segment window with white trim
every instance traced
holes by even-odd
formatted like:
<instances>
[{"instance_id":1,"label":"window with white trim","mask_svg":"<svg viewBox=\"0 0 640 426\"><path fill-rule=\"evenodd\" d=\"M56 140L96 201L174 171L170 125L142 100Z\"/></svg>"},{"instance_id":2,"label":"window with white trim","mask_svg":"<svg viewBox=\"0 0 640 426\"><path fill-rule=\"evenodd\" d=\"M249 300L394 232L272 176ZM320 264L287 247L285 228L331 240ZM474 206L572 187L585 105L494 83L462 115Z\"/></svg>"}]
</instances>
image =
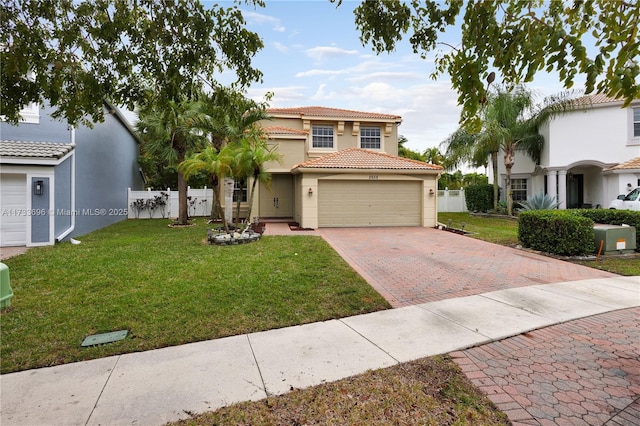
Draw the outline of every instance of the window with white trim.
<instances>
[{"instance_id":1,"label":"window with white trim","mask_svg":"<svg viewBox=\"0 0 640 426\"><path fill-rule=\"evenodd\" d=\"M377 150L381 149L381 128L379 127L368 126L366 127L360 126L360 148L365 149L372 149Z\"/></svg>"},{"instance_id":2,"label":"window with white trim","mask_svg":"<svg viewBox=\"0 0 640 426\"><path fill-rule=\"evenodd\" d=\"M640 137L640 107L635 107L637 108L633 108L633 137Z\"/></svg>"},{"instance_id":3,"label":"window with white trim","mask_svg":"<svg viewBox=\"0 0 640 426\"><path fill-rule=\"evenodd\" d=\"M332 125L312 125L312 148L327 148L331 149L334 148L334 130Z\"/></svg>"},{"instance_id":4,"label":"window with white trim","mask_svg":"<svg viewBox=\"0 0 640 426\"><path fill-rule=\"evenodd\" d=\"M527 201L527 179L511 179L512 199L514 201Z\"/></svg>"},{"instance_id":5,"label":"window with white trim","mask_svg":"<svg viewBox=\"0 0 640 426\"><path fill-rule=\"evenodd\" d=\"M243 202L247 202L248 199L247 194L247 181L245 180L242 181L238 180L234 180L233 201L233 202L237 202L240 196L240 201Z\"/></svg>"}]
</instances>

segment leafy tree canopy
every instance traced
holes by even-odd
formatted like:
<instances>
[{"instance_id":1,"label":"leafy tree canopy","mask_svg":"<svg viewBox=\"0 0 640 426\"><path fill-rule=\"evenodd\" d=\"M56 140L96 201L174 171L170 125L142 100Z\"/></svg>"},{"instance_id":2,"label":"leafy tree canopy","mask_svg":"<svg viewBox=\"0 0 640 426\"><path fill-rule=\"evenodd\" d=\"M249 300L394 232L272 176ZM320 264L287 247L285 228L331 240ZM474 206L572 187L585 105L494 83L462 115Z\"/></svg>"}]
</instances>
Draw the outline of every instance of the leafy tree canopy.
<instances>
[{"instance_id":1,"label":"leafy tree canopy","mask_svg":"<svg viewBox=\"0 0 640 426\"><path fill-rule=\"evenodd\" d=\"M458 101L463 107L461 122L475 119L486 99L487 86L494 80L496 71L501 76L503 83L510 87L533 80L537 71L557 72L565 88L571 88L577 75L585 75L585 93L596 91L612 97L624 99L627 105L634 99L640 98L640 42L638 33L640 26L640 2L633 0L589 0L572 2L536 0L529 1L509 0L485 1L441 0L425 0L390 1L373 0L362 2L355 10L355 23L361 34L360 40L365 44L370 43L377 53L393 51L400 40L407 34L414 51L424 58L439 46L447 49L436 52L434 78L444 73L451 75L452 86L459 94ZM453 46L442 41L445 31L458 23L461 27L461 39L459 45ZM587 51L587 43L594 43L594 53ZM339 4L343 0L330 0Z\"/></svg>"},{"instance_id":2,"label":"leafy tree canopy","mask_svg":"<svg viewBox=\"0 0 640 426\"><path fill-rule=\"evenodd\" d=\"M0 109L8 121L17 123L20 109L33 102L41 104L46 101L56 109L53 117L65 119L72 124L103 120L102 99L133 109L135 104L144 103L146 90L152 90L158 98L175 101L196 92L204 82L215 86L215 75L225 70L233 70L237 77L236 85L242 86L261 79L262 73L251 66L251 57L264 46L258 35L246 29L244 18L236 5L229 7L214 6L205 8L198 0L95 0L79 2L72 0L4 0L0 6L0 45L2 52ZM245 0L249 4L263 6L263 0Z\"/></svg>"}]
</instances>

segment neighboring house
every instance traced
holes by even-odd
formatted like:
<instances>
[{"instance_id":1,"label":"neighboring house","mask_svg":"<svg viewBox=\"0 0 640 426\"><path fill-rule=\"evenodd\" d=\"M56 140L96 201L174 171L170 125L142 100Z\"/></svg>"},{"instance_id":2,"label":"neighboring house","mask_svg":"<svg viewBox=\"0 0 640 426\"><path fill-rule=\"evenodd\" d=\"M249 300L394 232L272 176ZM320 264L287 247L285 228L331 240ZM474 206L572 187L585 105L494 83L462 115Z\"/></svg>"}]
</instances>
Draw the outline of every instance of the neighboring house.
<instances>
[{"instance_id":1,"label":"neighboring house","mask_svg":"<svg viewBox=\"0 0 640 426\"><path fill-rule=\"evenodd\" d=\"M283 158L281 163L269 163L266 168L273 175L269 188L260 184L253 211L260 218L291 218L305 228L367 226L435 226L437 219L437 179L443 171L442 167L398 157L398 127L402 121L400 116L312 106L296 108L274 108L267 110L273 119L262 123L269 137L269 143L276 145Z\"/></svg>"},{"instance_id":2,"label":"neighboring house","mask_svg":"<svg viewBox=\"0 0 640 426\"><path fill-rule=\"evenodd\" d=\"M633 101L629 107L622 108L623 102L600 95L594 95L578 99L575 110L555 117L540 130L545 139L540 164L536 164L521 151L517 152L512 173L512 193L514 201L524 200L537 193L544 193L557 197L560 203L559 209L574 208L607 208L611 200L640 185L640 99ZM499 161L499 180L501 188L505 188L505 165Z\"/></svg>"},{"instance_id":3,"label":"neighboring house","mask_svg":"<svg viewBox=\"0 0 640 426\"><path fill-rule=\"evenodd\" d=\"M93 128L82 126L75 129L50 117L50 110L40 108L36 105L24 110L22 122L17 126L0 121L0 246L29 246L50 245L68 238L84 234L127 218L127 187L143 189L143 181L137 165L138 141L127 121L115 107L105 102L105 122L95 124Z\"/></svg>"}]
</instances>

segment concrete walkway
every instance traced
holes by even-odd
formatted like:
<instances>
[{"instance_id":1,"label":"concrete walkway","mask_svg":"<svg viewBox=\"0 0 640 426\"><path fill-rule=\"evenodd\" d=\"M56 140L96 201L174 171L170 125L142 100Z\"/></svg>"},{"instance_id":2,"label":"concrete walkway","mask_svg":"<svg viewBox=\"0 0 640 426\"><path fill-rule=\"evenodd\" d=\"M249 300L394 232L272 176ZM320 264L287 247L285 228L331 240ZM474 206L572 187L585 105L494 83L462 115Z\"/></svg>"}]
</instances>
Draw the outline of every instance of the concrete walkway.
<instances>
[{"instance_id":1,"label":"concrete walkway","mask_svg":"<svg viewBox=\"0 0 640 426\"><path fill-rule=\"evenodd\" d=\"M453 352L453 356L488 394L498 398L514 410L511 414L524 424L547 424L538 420L514 398L507 402L506 384L501 382L492 387L490 366L503 375L499 368L515 375L526 372L532 381L534 371L515 358L509 358L518 371L494 363L492 357L497 354L509 357L510 351L491 349L490 342L509 346L507 338L529 332L520 339L535 339L542 344L559 333L547 334L544 328L579 318L618 312L632 319L626 323L638 330L640 311L640 277L613 277L522 287L439 301L346 318L101 359L9 374L0 376L2 425L114 425L127 424L158 425L240 401L258 399L287 392L291 389L311 386L426 356ZM628 364L613 365L610 374L601 377L601 382L609 388L599 406L593 404L592 410L608 412L640 394L639 376L626 370L640 367L632 362L640 353L637 340L627 345L620 343L617 348ZM563 362L573 365L573 361L554 358L553 368L563 374L557 380L568 383L575 380L558 363ZM635 409L632 403L615 411L622 415ZM620 383L610 380L611 375L625 379L626 385L619 389ZM557 401L564 402L563 398L576 395L554 396ZM538 356L537 349L529 349L528 355ZM552 355L562 355L561 351L551 349ZM526 345L514 343L523 352ZM598 322L605 328L608 320ZM585 363L584 375L590 371Z\"/></svg>"}]
</instances>

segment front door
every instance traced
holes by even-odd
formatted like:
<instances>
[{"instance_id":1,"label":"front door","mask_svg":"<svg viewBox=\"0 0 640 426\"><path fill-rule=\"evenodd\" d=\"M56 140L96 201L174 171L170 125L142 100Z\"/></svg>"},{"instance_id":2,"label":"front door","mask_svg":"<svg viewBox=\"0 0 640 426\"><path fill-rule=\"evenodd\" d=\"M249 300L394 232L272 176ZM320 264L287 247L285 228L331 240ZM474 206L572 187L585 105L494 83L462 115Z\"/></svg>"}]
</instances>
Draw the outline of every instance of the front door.
<instances>
[{"instance_id":1,"label":"front door","mask_svg":"<svg viewBox=\"0 0 640 426\"><path fill-rule=\"evenodd\" d=\"M293 195L294 189L293 180L293 176L289 174L273 174L269 189L261 182L259 195L260 199L259 204L259 216L262 218L289 218L293 217Z\"/></svg>"},{"instance_id":2,"label":"front door","mask_svg":"<svg viewBox=\"0 0 640 426\"><path fill-rule=\"evenodd\" d=\"M584 189L583 185L584 181L584 174L573 174L567 177L567 208L571 209L574 208L581 208L583 204L584 196Z\"/></svg>"}]
</instances>

